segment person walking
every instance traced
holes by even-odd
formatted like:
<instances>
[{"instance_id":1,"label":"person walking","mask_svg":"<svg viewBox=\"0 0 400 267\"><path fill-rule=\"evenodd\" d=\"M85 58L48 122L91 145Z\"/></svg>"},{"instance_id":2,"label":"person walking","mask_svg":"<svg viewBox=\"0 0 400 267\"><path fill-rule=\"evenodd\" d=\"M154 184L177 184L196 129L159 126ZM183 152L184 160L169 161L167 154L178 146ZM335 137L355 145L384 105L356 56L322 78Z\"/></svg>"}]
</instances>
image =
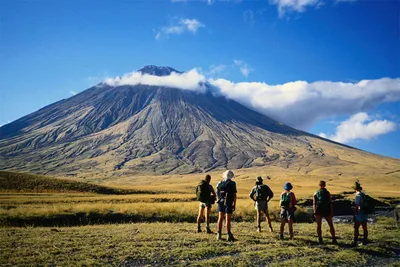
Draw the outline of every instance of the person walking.
<instances>
[{"instance_id":1,"label":"person walking","mask_svg":"<svg viewBox=\"0 0 400 267\"><path fill-rule=\"evenodd\" d=\"M333 224L333 205L331 196L330 192L326 188L326 181L320 181L319 184L320 189L315 192L313 198L313 207L315 219L316 219L317 227L318 240L319 244L323 244L322 231L322 218L325 218L330 228L330 232L332 237L332 243L337 245L337 242L335 234L335 230Z\"/></svg>"},{"instance_id":2,"label":"person walking","mask_svg":"<svg viewBox=\"0 0 400 267\"><path fill-rule=\"evenodd\" d=\"M366 195L362 192L362 188L359 182L355 182L355 184L352 188L356 191L355 198L354 220L354 240L352 244L356 248L358 244L359 231L359 227L362 226L363 230L363 240L362 244L365 245L368 243L368 231L367 226L368 214L365 212L363 210Z\"/></svg>"},{"instance_id":3,"label":"person walking","mask_svg":"<svg viewBox=\"0 0 400 267\"><path fill-rule=\"evenodd\" d=\"M210 213L212 208L212 204L214 204L216 198L216 194L214 189L210 183L211 181L211 176L207 174L204 180L201 181L198 185L196 189L196 194L197 200L200 200L199 209L197 220L197 224L198 228L197 231L198 233L202 232L201 227L201 222L203 217L205 217L206 227L206 232L209 233L213 233L210 228L209 226L210 220Z\"/></svg>"},{"instance_id":4,"label":"person walking","mask_svg":"<svg viewBox=\"0 0 400 267\"><path fill-rule=\"evenodd\" d=\"M288 182L283 186L284 190L286 190L281 193L281 199L280 203L281 209L280 216L281 220L280 233L280 239L283 239L284 237L283 233L286 222L288 223L289 227L289 231L290 239L293 239L293 229L294 213L296 209L295 205L297 204L297 201L294 193L290 191L294 188L290 182Z\"/></svg>"},{"instance_id":5,"label":"person walking","mask_svg":"<svg viewBox=\"0 0 400 267\"><path fill-rule=\"evenodd\" d=\"M222 240L222 225L225 218L226 221L226 229L228 234L227 241L236 241L231 231L231 218L236 206L237 193L236 184L232 179L234 178L234 173L230 170L228 170L223 173L223 180L218 183L216 187L217 191L218 214L219 212L217 227L217 240Z\"/></svg>"},{"instance_id":6,"label":"person walking","mask_svg":"<svg viewBox=\"0 0 400 267\"><path fill-rule=\"evenodd\" d=\"M261 232L261 218L263 213L265 214L266 220L269 226L269 231L273 233L273 230L270 217L269 216L268 207L268 203L273 197L273 193L269 186L265 184L263 184L263 180L261 176L256 177L256 184L252 189L249 196L255 203L255 208L257 212L257 232Z\"/></svg>"}]
</instances>

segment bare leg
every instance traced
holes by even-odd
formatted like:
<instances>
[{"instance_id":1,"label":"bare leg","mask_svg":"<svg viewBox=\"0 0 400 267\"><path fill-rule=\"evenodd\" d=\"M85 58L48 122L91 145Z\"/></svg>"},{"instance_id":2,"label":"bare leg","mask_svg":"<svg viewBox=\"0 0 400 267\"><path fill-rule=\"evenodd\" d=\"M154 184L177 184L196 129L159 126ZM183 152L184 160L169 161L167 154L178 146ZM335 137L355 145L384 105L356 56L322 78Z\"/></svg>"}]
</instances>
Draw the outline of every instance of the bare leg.
<instances>
[{"instance_id":1,"label":"bare leg","mask_svg":"<svg viewBox=\"0 0 400 267\"><path fill-rule=\"evenodd\" d=\"M281 219L280 233L281 237L283 236L284 228L285 227L286 219L284 218Z\"/></svg>"},{"instance_id":2,"label":"bare leg","mask_svg":"<svg viewBox=\"0 0 400 267\"><path fill-rule=\"evenodd\" d=\"M231 220L232 214L226 214L226 229L228 233L231 233Z\"/></svg>"},{"instance_id":3,"label":"bare leg","mask_svg":"<svg viewBox=\"0 0 400 267\"><path fill-rule=\"evenodd\" d=\"M361 224L361 222L357 222L357 220L354 225L354 245L356 245L358 240L359 234L359 228Z\"/></svg>"},{"instance_id":4,"label":"bare leg","mask_svg":"<svg viewBox=\"0 0 400 267\"><path fill-rule=\"evenodd\" d=\"M260 230L261 226L261 215L262 217L261 211L257 210L257 226Z\"/></svg>"},{"instance_id":5,"label":"bare leg","mask_svg":"<svg viewBox=\"0 0 400 267\"><path fill-rule=\"evenodd\" d=\"M268 210L267 210L265 211L264 212L264 213L266 217L266 221L269 226L270 230L270 232L273 232L273 230L272 226L271 221Z\"/></svg>"},{"instance_id":6,"label":"bare leg","mask_svg":"<svg viewBox=\"0 0 400 267\"><path fill-rule=\"evenodd\" d=\"M325 217L325 218L330 228L330 232L333 239L335 239L336 238L335 231L333 223L332 216L329 216Z\"/></svg>"},{"instance_id":7,"label":"bare leg","mask_svg":"<svg viewBox=\"0 0 400 267\"><path fill-rule=\"evenodd\" d=\"M367 222L363 222L361 223L363 230L363 241L364 245L366 243L368 239L368 235Z\"/></svg>"},{"instance_id":8,"label":"bare leg","mask_svg":"<svg viewBox=\"0 0 400 267\"><path fill-rule=\"evenodd\" d=\"M200 227L201 221L202 217L203 219L204 213L204 208L200 207L199 206L199 211L197 219L197 223L198 227Z\"/></svg>"},{"instance_id":9,"label":"bare leg","mask_svg":"<svg viewBox=\"0 0 400 267\"><path fill-rule=\"evenodd\" d=\"M315 215L317 226L317 232L318 238L322 238L322 216L320 215Z\"/></svg>"},{"instance_id":10,"label":"bare leg","mask_svg":"<svg viewBox=\"0 0 400 267\"><path fill-rule=\"evenodd\" d=\"M290 237L292 240L293 236L293 219L290 219L288 220L289 230Z\"/></svg>"},{"instance_id":11,"label":"bare leg","mask_svg":"<svg viewBox=\"0 0 400 267\"><path fill-rule=\"evenodd\" d=\"M222 231L222 226L225 214L223 212L219 212L219 215L217 225L218 228L217 231L220 232Z\"/></svg>"},{"instance_id":12,"label":"bare leg","mask_svg":"<svg viewBox=\"0 0 400 267\"><path fill-rule=\"evenodd\" d=\"M209 223L210 219L209 216L210 218L211 207L207 207L206 210L205 217L206 223L206 227L209 228Z\"/></svg>"}]
</instances>

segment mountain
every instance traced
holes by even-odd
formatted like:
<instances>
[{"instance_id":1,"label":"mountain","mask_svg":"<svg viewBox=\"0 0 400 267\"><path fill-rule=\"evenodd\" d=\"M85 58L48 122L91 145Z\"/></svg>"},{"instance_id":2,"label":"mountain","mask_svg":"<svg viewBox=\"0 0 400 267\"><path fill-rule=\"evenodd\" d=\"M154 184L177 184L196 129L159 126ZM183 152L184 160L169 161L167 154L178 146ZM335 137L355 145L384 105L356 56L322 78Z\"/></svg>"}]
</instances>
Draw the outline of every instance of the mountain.
<instances>
[{"instance_id":1,"label":"mountain","mask_svg":"<svg viewBox=\"0 0 400 267\"><path fill-rule=\"evenodd\" d=\"M202 172L220 168L244 168L274 164L282 166L305 166L311 163L323 166L338 166L352 164L341 155L357 154L366 157L379 157L292 128L245 107L235 101L213 94L211 89L204 93L167 87L144 85L134 85L112 86L102 82L70 98L59 101L0 128L0 170L26 171L41 174L74 175L81 176L88 175L111 176L128 174L149 173L161 174ZM169 67L146 66L137 72L158 76L167 76L174 72L181 73Z\"/></svg>"}]
</instances>

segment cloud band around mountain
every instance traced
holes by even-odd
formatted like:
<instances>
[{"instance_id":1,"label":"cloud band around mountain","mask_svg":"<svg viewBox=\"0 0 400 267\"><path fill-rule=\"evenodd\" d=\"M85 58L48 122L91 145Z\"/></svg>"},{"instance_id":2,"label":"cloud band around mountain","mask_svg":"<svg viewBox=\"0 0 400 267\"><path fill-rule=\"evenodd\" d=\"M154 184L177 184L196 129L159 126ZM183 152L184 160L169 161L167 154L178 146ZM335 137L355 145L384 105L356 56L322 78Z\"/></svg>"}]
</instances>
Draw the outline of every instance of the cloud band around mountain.
<instances>
[{"instance_id":1,"label":"cloud band around mountain","mask_svg":"<svg viewBox=\"0 0 400 267\"><path fill-rule=\"evenodd\" d=\"M400 100L400 78L384 78L373 80L364 80L354 83L320 81L309 83L305 81L297 81L276 85L271 85L260 82L241 82L237 83L224 79L208 79L195 69L181 74L173 73L169 76L154 76L136 72L112 79L108 79L104 82L112 86L125 85L135 85L140 84L171 87L182 89L203 92L207 89L203 85L207 82L220 94L274 119L296 128L307 130L318 121L328 118L332 118L341 115L352 115L370 110L383 103L392 102Z\"/></svg>"}]
</instances>

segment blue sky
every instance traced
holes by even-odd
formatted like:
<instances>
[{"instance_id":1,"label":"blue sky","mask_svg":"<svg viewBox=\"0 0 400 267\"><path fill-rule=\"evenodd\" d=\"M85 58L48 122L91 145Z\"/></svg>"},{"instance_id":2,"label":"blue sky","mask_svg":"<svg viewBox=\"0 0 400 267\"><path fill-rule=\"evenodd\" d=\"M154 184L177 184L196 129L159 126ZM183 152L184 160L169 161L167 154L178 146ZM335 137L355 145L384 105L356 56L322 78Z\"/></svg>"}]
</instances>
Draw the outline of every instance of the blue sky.
<instances>
[{"instance_id":1,"label":"blue sky","mask_svg":"<svg viewBox=\"0 0 400 267\"><path fill-rule=\"evenodd\" d=\"M322 0L220 1L117 1L54 1L2 0L0 4L0 126L19 118L55 101L69 97L107 78L129 73L149 64L170 66L186 72L196 67L196 72L225 86L224 92L233 98L247 99L242 103L293 126L375 153L400 158L400 56L399 1L326 1ZM271 108L267 92L276 92L286 100L274 99L281 109ZM240 90L252 86L253 90L245 96ZM318 81L326 81L322 86L318 86ZM334 97L325 92L335 91ZM359 82L372 79L373 83Z\"/></svg>"}]
</instances>

